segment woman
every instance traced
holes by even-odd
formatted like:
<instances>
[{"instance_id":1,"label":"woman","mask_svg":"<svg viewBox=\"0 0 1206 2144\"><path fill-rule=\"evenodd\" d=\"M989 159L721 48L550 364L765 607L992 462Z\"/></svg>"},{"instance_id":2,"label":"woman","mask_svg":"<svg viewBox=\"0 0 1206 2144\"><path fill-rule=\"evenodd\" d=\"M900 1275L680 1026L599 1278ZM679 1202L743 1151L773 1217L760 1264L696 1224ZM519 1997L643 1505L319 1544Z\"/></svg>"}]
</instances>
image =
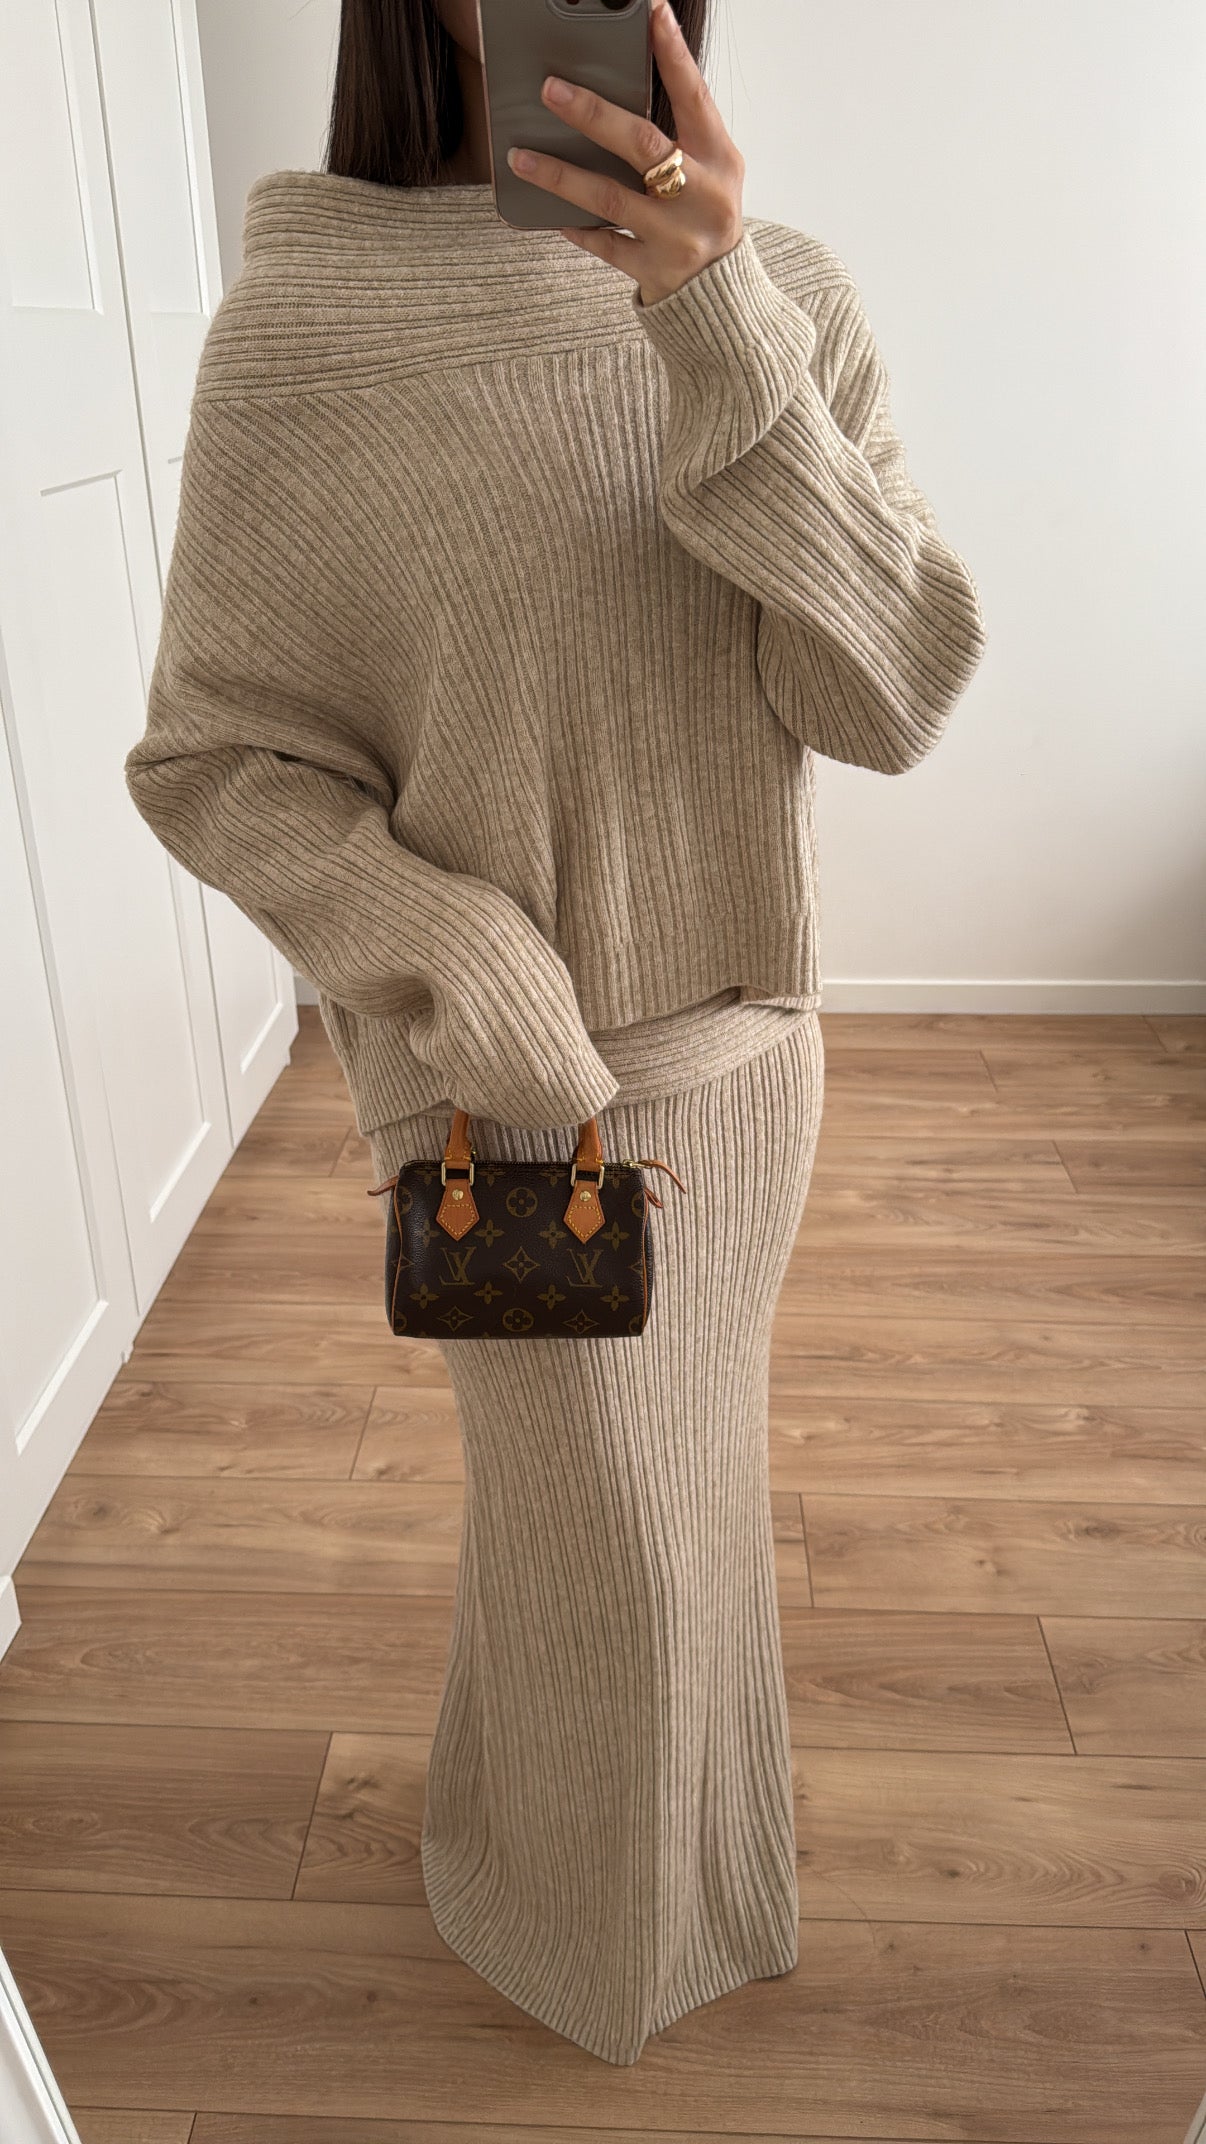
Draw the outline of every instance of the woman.
<instances>
[{"instance_id":1,"label":"woman","mask_svg":"<svg viewBox=\"0 0 1206 2144\"><path fill-rule=\"evenodd\" d=\"M610 2063L632 2064L650 2035L705 2001L795 1964L798 1914L790 1757L769 1506L766 1399L771 1320L807 1194L823 1095L811 754L898 774L931 750L978 663L985 637L975 585L910 478L889 413L887 378L849 271L821 240L742 212L743 165L698 72L706 0L656 7L654 125L548 83L549 105L644 174L682 146L683 190L621 193L571 166L538 159L529 182L627 228L518 231L494 212L472 0L345 0L327 169L261 178L247 200L244 268L216 315L199 372L146 734L125 763L134 803L173 855L236 901L314 984L378 1174L442 1149L454 1104L471 1111L478 1155L569 1159L576 1125L597 1113L605 1155L665 1157L688 1183L654 1217L658 1288L640 1340L467 1340L444 1347L464 1440L467 1489L451 1648L430 1762L421 1856L432 1914L452 1949L523 2009Z\"/></svg>"}]
</instances>

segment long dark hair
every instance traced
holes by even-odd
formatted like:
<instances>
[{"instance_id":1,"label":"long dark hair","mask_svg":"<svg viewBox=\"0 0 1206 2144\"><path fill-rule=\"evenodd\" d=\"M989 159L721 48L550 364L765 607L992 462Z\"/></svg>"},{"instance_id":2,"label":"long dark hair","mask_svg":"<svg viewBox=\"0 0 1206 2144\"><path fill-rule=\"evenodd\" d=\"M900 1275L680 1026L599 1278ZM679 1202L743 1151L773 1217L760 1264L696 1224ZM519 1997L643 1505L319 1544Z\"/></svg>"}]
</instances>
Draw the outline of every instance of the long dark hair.
<instances>
[{"instance_id":1,"label":"long dark hair","mask_svg":"<svg viewBox=\"0 0 1206 2144\"><path fill-rule=\"evenodd\" d=\"M325 163L327 172L403 187L433 184L460 142L465 120L452 40L436 13L432 0L342 0L340 30ZM694 58L701 65L709 0L671 0ZM674 134L672 109L655 61L653 73L652 117L666 135Z\"/></svg>"}]
</instances>

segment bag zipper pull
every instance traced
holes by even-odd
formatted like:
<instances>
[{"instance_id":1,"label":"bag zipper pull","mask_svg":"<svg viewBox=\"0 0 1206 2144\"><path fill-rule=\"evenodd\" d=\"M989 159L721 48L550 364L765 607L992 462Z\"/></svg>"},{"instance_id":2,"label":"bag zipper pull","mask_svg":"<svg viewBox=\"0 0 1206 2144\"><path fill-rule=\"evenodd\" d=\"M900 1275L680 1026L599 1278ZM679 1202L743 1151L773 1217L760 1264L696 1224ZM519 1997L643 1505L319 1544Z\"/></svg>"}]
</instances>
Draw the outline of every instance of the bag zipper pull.
<instances>
[{"instance_id":1,"label":"bag zipper pull","mask_svg":"<svg viewBox=\"0 0 1206 2144\"><path fill-rule=\"evenodd\" d=\"M654 1157L644 1157L636 1160L625 1156L623 1165L637 1167L657 1167L669 1174L684 1192L688 1189L682 1178L666 1163ZM654 1203L660 1206L662 1202L649 1193Z\"/></svg>"},{"instance_id":2,"label":"bag zipper pull","mask_svg":"<svg viewBox=\"0 0 1206 2144\"><path fill-rule=\"evenodd\" d=\"M377 1186L368 1188L366 1195L374 1196L379 1195L391 1189L396 1185L398 1179L397 1174Z\"/></svg>"}]
</instances>

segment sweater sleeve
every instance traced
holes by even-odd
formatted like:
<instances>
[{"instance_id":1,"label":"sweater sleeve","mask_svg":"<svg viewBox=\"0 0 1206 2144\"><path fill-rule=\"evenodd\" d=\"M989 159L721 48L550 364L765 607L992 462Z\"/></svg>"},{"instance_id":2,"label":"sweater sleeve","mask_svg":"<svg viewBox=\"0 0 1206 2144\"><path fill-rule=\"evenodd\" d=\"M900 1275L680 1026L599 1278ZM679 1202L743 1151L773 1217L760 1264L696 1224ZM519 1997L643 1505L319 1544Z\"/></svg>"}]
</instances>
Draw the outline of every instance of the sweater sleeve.
<instances>
[{"instance_id":1,"label":"sweater sleeve","mask_svg":"<svg viewBox=\"0 0 1206 2144\"><path fill-rule=\"evenodd\" d=\"M758 669L775 712L793 734L825 756L885 773L903 773L931 751L979 663L986 637L976 584L963 561L941 537L931 505L911 480L891 416L888 377L854 284L841 264L823 352L817 352L818 320L771 278L747 229L737 246L651 306L634 293L634 311L665 363L669 396L660 479L660 509L665 522L685 548L758 602Z\"/></svg>"},{"instance_id":2,"label":"sweater sleeve","mask_svg":"<svg viewBox=\"0 0 1206 2144\"><path fill-rule=\"evenodd\" d=\"M441 868L395 840L391 824L395 782L353 715L358 685L354 593L323 591L312 540L285 526L267 464L213 410L194 404L184 455L179 513L143 735L123 763L127 788L139 813L171 855L202 881L224 892L318 990L358 1015L402 1021L411 1052L441 1073L454 1104L523 1129L573 1126L601 1109L619 1089L583 1024L569 970L517 901L488 881Z\"/></svg>"}]
</instances>

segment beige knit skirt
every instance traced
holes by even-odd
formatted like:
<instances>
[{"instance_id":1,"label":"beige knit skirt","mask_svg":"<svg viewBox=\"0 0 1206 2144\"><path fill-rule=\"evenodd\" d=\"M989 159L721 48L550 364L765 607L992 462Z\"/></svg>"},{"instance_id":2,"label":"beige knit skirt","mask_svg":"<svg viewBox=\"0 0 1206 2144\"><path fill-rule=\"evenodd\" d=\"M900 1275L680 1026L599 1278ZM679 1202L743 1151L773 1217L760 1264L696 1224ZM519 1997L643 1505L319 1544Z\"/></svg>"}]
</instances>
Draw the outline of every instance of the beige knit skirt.
<instances>
[{"instance_id":1,"label":"beige knit skirt","mask_svg":"<svg viewBox=\"0 0 1206 2144\"><path fill-rule=\"evenodd\" d=\"M689 1184L685 1195L659 1170L646 1173L665 1205L651 1215L656 1270L649 1324L636 1339L482 1339L441 1344L456 1400L466 1462L462 1538L446 1676L429 1760L421 1855L428 1902L440 1935L461 1958L523 2010L605 2061L633 2064L651 2033L752 1979L784 1973L797 1962L798 1908L792 1785L768 1478L768 1381L771 1323L806 1198L822 1108L823 1051L817 1011L786 1020L779 1040L741 1065L661 1100L617 1100L598 1117L606 1156L664 1158ZM445 1111L380 1129L371 1139L378 1180L407 1159L441 1152L450 1117ZM475 1118L474 1143L484 1157L568 1158L573 1135L514 1130Z\"/></svg>"}]
</instances>

